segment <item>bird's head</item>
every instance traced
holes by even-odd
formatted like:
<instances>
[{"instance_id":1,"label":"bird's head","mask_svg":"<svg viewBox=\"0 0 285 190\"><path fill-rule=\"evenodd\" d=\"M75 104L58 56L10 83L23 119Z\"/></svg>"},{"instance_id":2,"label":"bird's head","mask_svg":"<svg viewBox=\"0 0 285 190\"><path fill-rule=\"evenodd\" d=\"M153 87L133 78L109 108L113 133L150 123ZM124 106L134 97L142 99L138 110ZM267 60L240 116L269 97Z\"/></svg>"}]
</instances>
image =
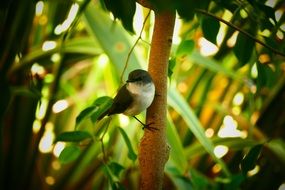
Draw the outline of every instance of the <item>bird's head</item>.
<instances>
[{"instance_id":1,"label":"bird's head","mask_svg":"<svg viewBox=\"0 0 285 190\"><path fill-rule=\"evenodd\" d=\"M138 70L135 70L130 73L129 72L128 80L125 82L130 83L135 83L144 85L145 84L150 83L152 82L152 78L151 77L147 71L140 69L136 69Z\"/></svg>"}]
</instances>

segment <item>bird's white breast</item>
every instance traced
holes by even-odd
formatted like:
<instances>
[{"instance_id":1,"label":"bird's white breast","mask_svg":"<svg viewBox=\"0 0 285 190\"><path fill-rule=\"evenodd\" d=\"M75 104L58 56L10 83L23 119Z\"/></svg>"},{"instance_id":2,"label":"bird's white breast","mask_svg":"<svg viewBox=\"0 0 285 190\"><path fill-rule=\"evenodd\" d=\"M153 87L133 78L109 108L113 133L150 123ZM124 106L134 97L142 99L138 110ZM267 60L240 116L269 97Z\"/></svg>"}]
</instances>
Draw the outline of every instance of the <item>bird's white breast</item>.
<instances>
[{"instance_id":1,"label":"bird's white breast","mask_svg":"<svg viewBox=\"0 0 285 190\"><path fill-rule=\"evenodd\" d=\"M133 97L133 102L129 108L123 113L126 115L133 116L139 114L150 106L154 98L155 92L155 87L153 83L143 84L132 83L128 83L127 86L127 88Z\"/></svg>"}]
</instances>

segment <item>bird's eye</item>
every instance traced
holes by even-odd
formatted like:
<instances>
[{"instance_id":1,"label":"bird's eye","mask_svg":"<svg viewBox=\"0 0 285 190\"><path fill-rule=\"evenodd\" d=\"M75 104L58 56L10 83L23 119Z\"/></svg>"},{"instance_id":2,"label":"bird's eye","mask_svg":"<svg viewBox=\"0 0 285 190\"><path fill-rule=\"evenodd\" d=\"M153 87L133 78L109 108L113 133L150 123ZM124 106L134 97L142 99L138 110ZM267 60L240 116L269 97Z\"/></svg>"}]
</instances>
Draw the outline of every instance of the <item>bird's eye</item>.
<instances>
[{"instance_id":1,"label":"bird's eye","mask_svg":"<svg viewBox=\"0 0 285 190\"><path fill-rule=\"evenodd\" d=\"M141 77L138 77L137 76L136 81L140 81L144 78Z\"/></svg>"}]
</instances>

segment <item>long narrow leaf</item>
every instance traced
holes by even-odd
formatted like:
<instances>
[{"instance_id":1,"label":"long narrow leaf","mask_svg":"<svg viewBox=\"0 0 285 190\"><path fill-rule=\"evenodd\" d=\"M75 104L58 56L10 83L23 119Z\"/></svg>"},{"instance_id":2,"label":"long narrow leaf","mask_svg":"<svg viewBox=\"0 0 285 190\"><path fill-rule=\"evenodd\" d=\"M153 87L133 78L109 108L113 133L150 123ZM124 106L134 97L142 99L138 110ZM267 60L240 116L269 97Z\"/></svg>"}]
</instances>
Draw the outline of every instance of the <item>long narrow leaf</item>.
<instances>
[{"instance_id":1,"label":"long narrow leaf","mask_svg":"<svg viewBox=\"0 0 285 190\"><path fill-rule=\"evenodd\" d=\"M92 138L91 134L86 131L67 131L69 132L64 132L59 135L56 140L57 141L74 142L78 142L82 141L86 139Z\"/></svg>"},{"instance_id":2,"label":"long narrow leaf","mask_svg":"<svg viewBox=\"0 0 285 190\"><path fill-rule=\"evenodd\" d=\"M128 156L131 160L135 161L137 157L137 156L133 149L131 142L128 136L125 131L121 128L120 127L118 128L128 148Z\"/></svg>"},{"instance_id":3,"label":"long narrow leaf","mask_svg":"<svg viewBox=\"0 0 285 190\"><path fill-rule=\"evenodd\" d=\"M214 153L214 146L212 142L205 136L205 133L203 128L198 119L192 110L182 96L178 93L176 89L173 88L168 91L168 101L171 107L173 107L183 118L187 124L187 125L192 132L205 149L210 155L221 167L224 172L227 176L230 176L230 173L226 165L221 159L217 158L215 154Z\"/></svg>"},{"instance_id":4,"label":"long narrow leaf","mask_svg":"<svg viewBox=\"0 0 285 190\"><path fill-rule=\"evenodd\" d=\"M95 40L89 37L85 37L87 38L82 38L74 39L66 41L64 50L62 50L66 53L70 53L83 54L93 56L94 56L99 54L103 52L98 48L97 48L95 44ZM59 52L59 47L54 47L56 48L47 51L43 51L41 47L39 47L32 50L31 53L27 54L26 56L22 58L20 63L16 65L11 69L12 71L13 72L29 66L40 59L45 59L54 54L58 52Z\"/></svg>"},{"instance_id":5,"label":"long narrow leaf","mask_svg":"<svg viewBox=\"0 0 285 190\"><path fill-rule=\"evenodd\" d=\"M221 73L233 79L240 81L242 81L242 77L236 72L217 63L217 62L210 58L202 56L201 54L196 51L193 51L187 58L192 61L196 64L206 68L212 71L217 73Z\"/></svg>"},{"instance_id":6,"label":"long narrow leaf","mask_svg":"<svg viewBox=\"0 0 285 190\"><path fill-rule=\"evenodd\" d=\"M127 37L126 33L122 26L118 25L114 25L113 21L110 18L108 14L97 7L91 2L87 8L84 14L85 22L88 28L90 33L97 39L100 44L102 48L116 68L120 75L122 71L123 71L127 57L132 45ZM139 60L133 52L130 57L128 66L126 70L128 73L133 70L141 67Z\"/></svg>"},{"instance_id":7,"label":"long narrow leaf","mask_svg":"<svg viewBox=\"0 0 285 190\"><path fill-rule=\"evenodd\" d=\"M65 147L61 153L59 157L59 159L60 163L65 164L69 163L77 159L81 153L81 152L80 148L76 145L70 145L66 147Z\"/></svg>"},{"instance_id":8,"label":"long narrow leaf","mask_svg":"<svg viewBox=\"0 0 285 190\"><path fill-rule=\"evenodd\" d=\"M187 160L184 152L182 143L180 139L177 131L174 124L171 119L169 115L168 114L167 125L167 131L166 131L168 143L170 144L171 148L170 156L170 160L172 160L179 171L181 175L182 174L184 173L186 168L187 168ZM178 155L180 156L177 156Z\"/></svg>"},{"instance_id":9,"label":"long narrow leaf","mask_svg":"<svg viewBox=\"0 0 285 190\"><path fill-rule=\"evenodd\" d=\"M228 147L232 150L241 150L245 148L251 147L257 145L259 142L252 139L243 139L238 137L236 138L231 138L233 137L227 138L220 138L216 137L212 139L211 140L214 145L224 145ZM187 158L191 159L192 158L203 155L203 154L207 153L201 144L197 142L198 143L194 143L190 146L185 149L185 153L187 157Z\"/></svg>"}]
</instances>

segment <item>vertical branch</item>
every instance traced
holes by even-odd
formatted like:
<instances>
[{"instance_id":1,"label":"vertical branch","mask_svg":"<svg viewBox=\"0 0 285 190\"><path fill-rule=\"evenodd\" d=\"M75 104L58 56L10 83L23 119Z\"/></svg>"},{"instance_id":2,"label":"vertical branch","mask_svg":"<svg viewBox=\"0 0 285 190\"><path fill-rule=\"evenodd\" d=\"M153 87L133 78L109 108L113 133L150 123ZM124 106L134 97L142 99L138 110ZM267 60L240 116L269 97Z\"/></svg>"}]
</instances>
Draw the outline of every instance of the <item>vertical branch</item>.
<instances>
[{"instance_id":1,"label":"vertical branch","mask_svg":"<svg viewBox=\"0 0 285 190\"><path fill-rule=\"evenodd\" d=\"M172 38L175 21L175 12L168 11L160 12L155 12L155 21L149 60L149 71L155 84L156 90L156 95L154 101L147 111L146 123L153 123L152 126L160 130L152 131L146 130L139 147L139 161L141 173L141 178L140 189L162 189L164 173L164 167L169 156L169 148L166 142L166 122L167 100L167 81L168 61L172 42Z\"/></svg>"}]
</instances>

